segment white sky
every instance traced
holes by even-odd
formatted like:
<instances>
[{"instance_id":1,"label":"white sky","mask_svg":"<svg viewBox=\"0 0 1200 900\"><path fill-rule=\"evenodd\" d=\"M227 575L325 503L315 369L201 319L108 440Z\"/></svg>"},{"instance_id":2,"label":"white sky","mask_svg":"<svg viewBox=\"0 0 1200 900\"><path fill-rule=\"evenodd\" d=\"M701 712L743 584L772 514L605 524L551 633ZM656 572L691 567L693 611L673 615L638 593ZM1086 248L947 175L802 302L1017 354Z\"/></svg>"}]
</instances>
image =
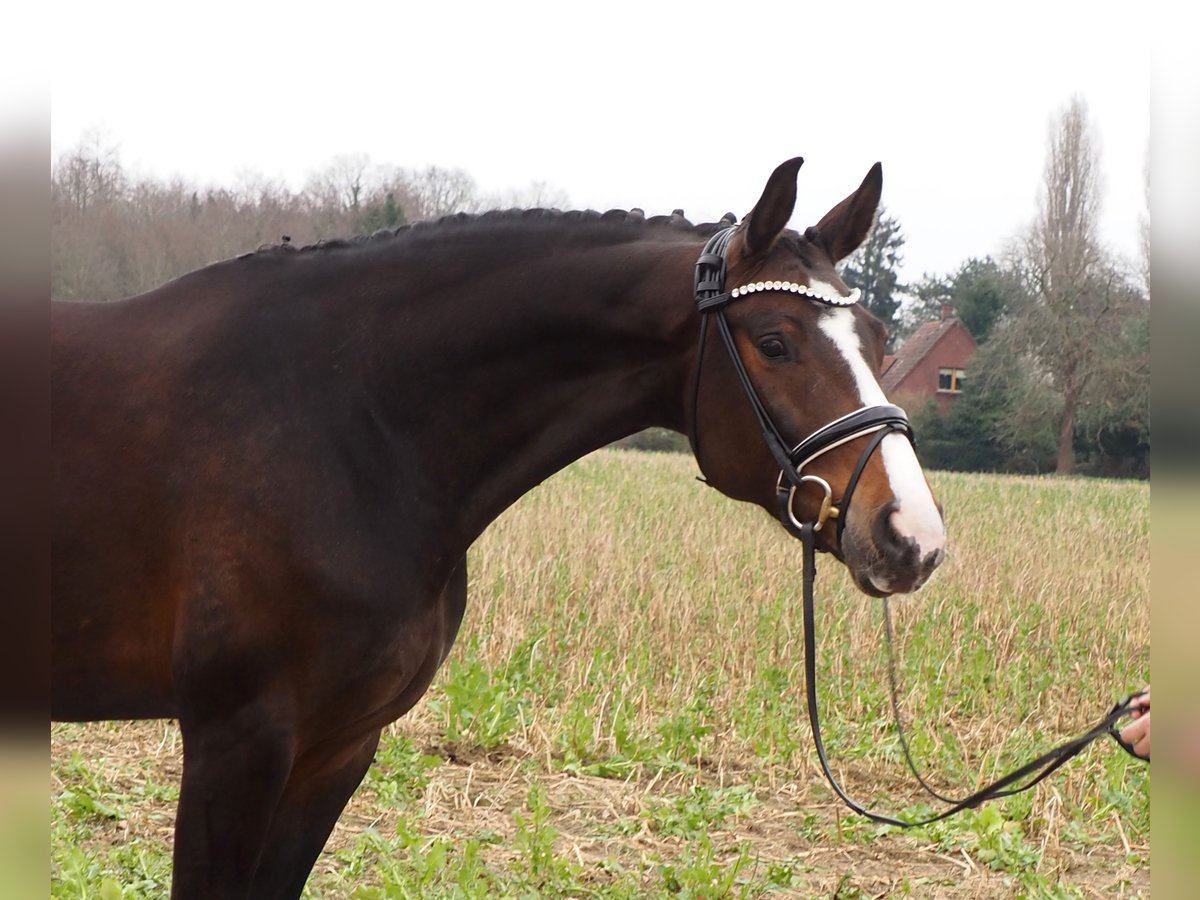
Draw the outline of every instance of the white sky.
<instances>
[{"instance_id":1,"label":"white sky","mask_svg":"<svg viewBox=\"0 0 1200 900\"><path fill-rule=\"evenodd\" d=\"M1102 235L1114 250L1135 257L1149 135L1150 57L1146 21L1127 4L1015 1L1003 3L743 2L449 3L393 3L83 4L63 12L51 41L51 153L54 157L95 127L119 147L123 163L142 174L183 177L200 184L232 184L249 170L299 186L338 154L366 153L375 164L461 166L488 192L546 181L579 208L642 207L651 215L681 207L694 222L749 211L774 166L793 155L805 156L794 225L803 229L854 188L876 159L884 164L884 202L907 234L904 277L954 270L966 257L997 253L1034 214L1049 125L1074 93L1088 103L1105 173Z\"/></svg>"}]
</instances>

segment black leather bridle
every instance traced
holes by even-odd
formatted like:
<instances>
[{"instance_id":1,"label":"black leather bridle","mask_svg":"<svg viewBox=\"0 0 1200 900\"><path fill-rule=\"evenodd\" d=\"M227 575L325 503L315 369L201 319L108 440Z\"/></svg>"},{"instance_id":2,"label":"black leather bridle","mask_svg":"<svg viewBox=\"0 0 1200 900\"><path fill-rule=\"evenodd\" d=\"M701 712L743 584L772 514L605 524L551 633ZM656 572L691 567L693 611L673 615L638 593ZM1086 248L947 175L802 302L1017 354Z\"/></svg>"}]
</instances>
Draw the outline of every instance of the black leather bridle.
<instances>
[{"instance_id":1,"label":"black leather bridle","mask_svg":"<svg viewBox=\"0 0 1200 900\"><path fill-rule=\"evenodd\" d=\"M794 510L796 495L807 486L816 485L824 491L821 509L813 523L814 531L820 531L829 518L836 518L839 540L844 529L850 500L868 461L885 436L895 431L913 441L913 431L904 410L894 405L872 405L863 407L828 423L794 445L787 444L757 392L737 350L724 310L729 303L739 297L739 290L725 291L726 254L729 242L736 228L731 226L712 235L698 258L695 269L695 299L702 318L694 379L691 439L693 452L700 463L699 433L697 429L699 389L709 320L713 318L759 425L766 445L781 471L776 484L777 515L785 530L800 538L804 523ZM872 434L840 498L835 502L830 484L820 476L804 474L803 469L815 459L841 445ZM758 290L779 288L779 282L758 283ZM833 298L825 298L824 302L833 306Z\"/></svg>"},{"instance_id":2,"label":"black leather bridle","mask_svg":"<svg viewBox=\"0 0 1200 900\"><path fill-rule=\"evenodd\" d=\"M886 436L896 431L914 442L914 434L904 410L894 405L868 405L826 424L789 449L756 390L738 351L723 310L747 288L725 291L726 254L735 226L719 230L708 240L695 266L695 298L702 319L694 378L690 438L694 456L701 466L698 425L699 390L709 319L713 318L761 429L764 442L781 471L776 484L777 515L784 528L803 543L803 608L806 692L808 712L816 751L823 771L833 790L852 810L876 822L907 828L928 825L986 801L1027 791L1100 737L1109 734L1131 755L1138 756L1120 737L1115 724L1131 712L1138 693L1119 701L1100 722L1084 734L1053 749L980 790L962 798L945 797L929 785L914 762L904 732L898 702L890 613L886 597L882 600L889 655L889 674L893 711L907 764L926 793L951 807L927 818L911 821L874 813L848 796L832 772L822 739L817 698L814 585L816 570L816 536L829 518L836 518L839 547L847 516L850 500L869 459ZM835 502L830 484L821 477L802 473L806 465L832 449L865 436L870 436L840 498ZM814 483L825 491L821 507L814 521L803 521L793 508L798 491ZM791 283L761 282L748 286L750 292L799 287ZM854 301L806 292L806 296L828 305L845 306ZM1027 777L1029 781L1010 788Z\"/></svg>"}]
</instances>

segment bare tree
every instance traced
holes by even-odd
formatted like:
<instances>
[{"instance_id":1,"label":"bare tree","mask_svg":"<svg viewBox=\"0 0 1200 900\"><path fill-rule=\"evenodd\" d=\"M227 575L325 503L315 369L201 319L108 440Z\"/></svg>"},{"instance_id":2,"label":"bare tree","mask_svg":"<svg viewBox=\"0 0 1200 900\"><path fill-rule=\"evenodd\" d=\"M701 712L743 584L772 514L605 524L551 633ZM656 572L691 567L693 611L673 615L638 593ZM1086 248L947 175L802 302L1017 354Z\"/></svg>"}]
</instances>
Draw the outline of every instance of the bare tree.
<instances>
[{"instance_id":1,"label":"bare tree","mask_svg":"<svg viewBox=\"0 0 1200 900\"><path fill-rule=\"evenodd\" d=\"M477 188L471 176L463 170L455 168L446 169L433 164L423 169L412 173L407 178L417 205L416 218L426 219L439 217L458 212L477 212L480 206Z\"/></svg>"},{"instance_id":2,"label":"bare tree","mask_svg":"<svg viewBox=\"0 0 1200 900\"><path fill-rule=\"evenodd\" d=\"M62 154L52 167L51 180L51 195L53 204L81 213L97 205L114 202L122 197L127 183L124 170L119 161L118 148L106 139L99 131L91 130L84 135L77 146Z\"/></svg>"},{"instance_id":3,"label":"bare tree","mask_svg":"<svg viewBox=\"0 0 1200 900\"><path fill-rule=\"evenodd\" d=\"M481 202L483 206L495 209L557 208L564 209L569 205L567 193L543 180L533 180L522 189L509 189L499 193L485 196Z\"/></svg>"},{"instance_id":4,"label":"bare tree","mask_svg":"<svg viewBox=\"0 0 1200 900\"><path fill-rule=\"evenodd\" d=\"M66 299L120 296L122 253L115 248L112 225L126 196L127 177L120 163L117 147L94 130L84 135L77 146L61 154L51 167L51 283L54 296Z\"/></svg>"},{"instance_id":5,"label":"bare tree","mask_svg":"<svg viewBox=\"0 0 1200 900\"><path fill-rule=\"evenodd\" d=\"M1080 98L1073 99L1051 129L1038 216L1019 247L1017 262L1028 296L995 336L1007 351L1020 357L1035 376L1059 397L1057 474L1070 474L1074 467L1074 438L1082 406L1103 397L1107 386L1115 385L1137 351L1128 344L1134 332L1129 323L1145 304L1121 265L1101 248L1096 234L1100 206L1099 159L1091 137L1086 106Z\"/></svg>"},{"instance_id":6,"label":"bare tree","mask_svg":"<svg viewBox=\"0 0 1200 900\"><path fill-rule=\"evenodd\" d=\"M304 191L312 200L326 207L355 212L359 210L369 189L368 174L370 167L370 158L365 154L337 155L325 168L311 175Z\"/></svg>"}]
</instances>

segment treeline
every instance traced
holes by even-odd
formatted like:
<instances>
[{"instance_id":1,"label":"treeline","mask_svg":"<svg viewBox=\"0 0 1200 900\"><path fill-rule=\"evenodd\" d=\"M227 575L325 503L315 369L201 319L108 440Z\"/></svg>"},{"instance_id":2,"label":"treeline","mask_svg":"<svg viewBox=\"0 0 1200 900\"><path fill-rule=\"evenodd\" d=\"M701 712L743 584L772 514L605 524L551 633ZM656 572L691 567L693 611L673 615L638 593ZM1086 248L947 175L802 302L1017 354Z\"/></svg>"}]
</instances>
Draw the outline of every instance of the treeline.
<instances>
[{"instance_id":1,"label":"treeline","mask_svg":"<svg viewBox=\"0 0 1200 900\"><path fill-rule=\"evenodd\" d=\"M51 297L58 300L110 300L135 295L204 265L289 238L296 245L361 234L449 214L515 206L566 206L564 194L539 183L499 196L482 192L469 174L459 169L431 166L417 170L374 164L364 155L338 157L296 191L279 182L253 175L243 177L237 187L198 187L180 179L160 180L136 176L124 167L115 148L92 135L51 163Z\"/></svg>"}]
</instances>

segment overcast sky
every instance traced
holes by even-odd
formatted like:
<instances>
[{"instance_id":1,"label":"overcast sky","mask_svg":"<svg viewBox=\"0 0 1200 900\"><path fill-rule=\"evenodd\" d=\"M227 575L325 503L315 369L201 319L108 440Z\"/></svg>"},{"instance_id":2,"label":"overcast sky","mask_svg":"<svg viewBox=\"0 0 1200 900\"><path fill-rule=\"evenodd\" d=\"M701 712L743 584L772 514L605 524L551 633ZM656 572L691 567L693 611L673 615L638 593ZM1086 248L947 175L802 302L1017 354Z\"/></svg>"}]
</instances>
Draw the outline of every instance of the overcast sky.
<instances>
[{"instance_id":1,"label":"overcast sky","mask_svg":"<svg viewBox=\"0 0 1200 900\"><path fill-rule=\"evenodd\" d=\"M884 165L884 202L906 233L904 277L952 271L966 257L997 253L1034 215L1050 123L1075 93L1088 103L1105 174L1102 236L1114 250L1135 257L1149 134L1150 63L1145 20L1126 4L1030 2L996 4L739 2L443 3L87 4L73 10L53 38L51 153L54 157L96 127L119 148L123 163L141 174L182 177L200 184L232 184L249 170L300 189L308 175L341 154L365 153L377 164L462 167L489 193L545 181L579 208L643 207L649 215L682 207L693 222L750 210L773 167L791 156L803 155L795 227L811 224L857 184L876 159Z\"/></svg>"}]
</instances>

